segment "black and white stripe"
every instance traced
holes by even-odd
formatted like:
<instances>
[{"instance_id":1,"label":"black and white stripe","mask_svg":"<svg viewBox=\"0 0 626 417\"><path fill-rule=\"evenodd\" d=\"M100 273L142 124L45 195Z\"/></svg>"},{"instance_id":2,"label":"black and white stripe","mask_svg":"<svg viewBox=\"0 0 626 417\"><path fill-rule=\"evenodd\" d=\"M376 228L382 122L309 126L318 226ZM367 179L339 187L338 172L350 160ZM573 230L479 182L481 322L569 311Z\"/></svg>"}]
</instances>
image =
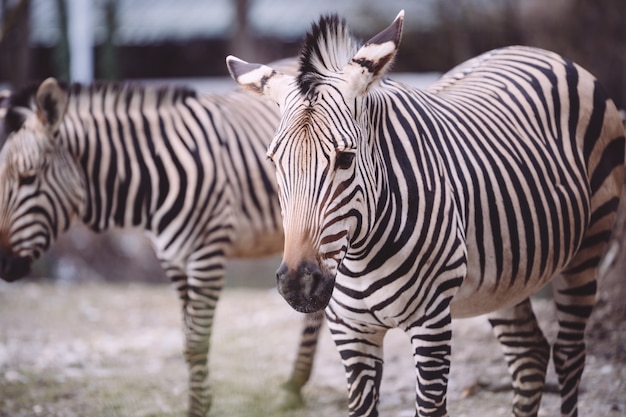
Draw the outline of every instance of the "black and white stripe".
<instances>
[{"instance_id":1,"label":"black and white stripe","mask_svg":"<svg viewBox=\"0 0 626 417\"><path fill-rule=\"evenodd\" d=\"M4 109L4 127L8 137L0 154L0 177L2 197L0 204L0 276L13 280L27 273L29 265L77 218L96 232L115 227L145 229L168 276L174 282L182 303L186 341L185 355L190 371L190 416L206 416L211 400L208 382L207 357L215 307L223 285L224 265L227 257L256 257L279 253L283 247L283 234L273 169L263 155L278 121L278 113L274 105L243 91L219 95L198 95L189 89L166 87L146 87L118 84L73 85L63 88L50 78L38 88L14 94ZM293 405L300 401L300 390L310 374L322 313L316 313L307 318L292 376L285 386Z\"/></svg>"},{"instance_id":2,"label":"black and white stripe","mask_svg":"<svg viewBox=\"0 0 626 417\"><path fill-rule=\"evenodd\" d=\"M382 340L388 328L401 327L411 338L416 366L416 408L418 416L447 416L446 393L450 362L451 318L490 313L490 321L503 348L514 386L513 414L517 416L537 416L551 350L532 312L529 297L552 279L560 329L551 351L561 386L562 416L577 416L577 397L585 357L584 328L594 302L598 264L610 237L624 177L624 132L615 107L593 76L575 64L551 52L527 47L509 47L488 52L455 68L426 90L418 90L383 77L398 48L403 18L401 13L392 25L359 48L338 16L322 17L307 36L297 78L231 57L227 60L232 76L244 87L265 94L281 106L282 119L267 154L275 162L285 233L285 251L282 265L277 272L279 291L295 309L311 312L325 307L330 327L347 372L350 416L376 416L382 369Z\"/></svg>"}]
</instances>

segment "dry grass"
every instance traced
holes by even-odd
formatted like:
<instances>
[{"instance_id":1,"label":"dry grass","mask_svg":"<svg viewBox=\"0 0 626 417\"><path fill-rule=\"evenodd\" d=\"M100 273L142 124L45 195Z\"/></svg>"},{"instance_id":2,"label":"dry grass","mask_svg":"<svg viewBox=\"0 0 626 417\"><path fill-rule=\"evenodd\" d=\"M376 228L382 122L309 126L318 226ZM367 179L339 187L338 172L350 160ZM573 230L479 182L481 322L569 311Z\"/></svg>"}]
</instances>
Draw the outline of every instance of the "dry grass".
<instances>
[{"instance_id":1,"label":"dry grass","mask_svg":"<svg viewBox=\"0 0 626 417\"><path fill-rule=\"evenodd\" d=\"M119 416L148 417L183 416L186 408L186 368L182 358L182 338L179 323L178 300L169 286L89 284L67 286L29 283L0 286L0 417L69 416L103 417ZM313 378L305 390L307 408L282 415L276 407L280 393L279 386L289 373L300 329L300 319L272 289L227 289L218 308L211 357L211 379L215 394L211 417L259 417L264 416L309 417L322 415L330 417L347 415L343 371L328 332L324 330ZM486 320L479 318L454 322L455 340L453 347L453 370L450 380L449 402L451 415L468 417L508 415L511 392L492 392L483 385L507 386L508 378L504 364ZM623 363L609 355L590 356L584 379L581 406L581 416L622 416L626 411L626 370ZM386 364L380 410L383 416L413 416L413 372L408 341L401 332L392 331L386 341ZM558 395L545 394L542 416L558 415ZM539 317L545 320L552 318L551 306L539 301ZM555 377L550 374L550 383L554 385Z\"/></svg>"}]
</instances>

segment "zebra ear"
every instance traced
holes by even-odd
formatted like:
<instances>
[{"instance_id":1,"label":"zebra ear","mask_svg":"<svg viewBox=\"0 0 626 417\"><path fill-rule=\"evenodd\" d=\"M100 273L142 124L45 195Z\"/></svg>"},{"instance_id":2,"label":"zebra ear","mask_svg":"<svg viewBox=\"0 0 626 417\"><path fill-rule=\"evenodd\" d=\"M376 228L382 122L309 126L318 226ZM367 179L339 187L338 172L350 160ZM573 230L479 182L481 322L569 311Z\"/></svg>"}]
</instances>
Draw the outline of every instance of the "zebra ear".
<instances>
[{"instance_id":1,"label":"zebra ear","mask_svg":"<svg viewBox=\"0 0 626 417\"><path fill-rule=\"evenodd\" d=\"M35 96L35 100L37 108L37 114L41 122L52 132L56 131L62 120L66 110L67 104L67 94L61 87L56 79L52 78L48 78L42 82L37 91Z\"/></svg>"},{"instance_id":2,"label":"zebra ear","mask_svg":"<svg viewBox=\"0 0 626 417\"><path fill-rule=\"evenodd\" d=\"M343 70L350 90L356 96L362 95L366 93L374 82L375 82L388 71L398 50L402 31L404 15L404 10L401 10L391 25L378 34L373 37L361 47L353 57L349 64Z\"/></svg>"},{"instance_id":3,"label":"zebra ear","mask_svg":"<svg viewBox=\"0 0 626 417\"><path fill-rule=\"evenodd\" d=\"M280 105L287 92L287 88L294 78L294 77L279 72L265 65L259 64L249 63L231 55L226 58L226 63L232 78L242 87L246 89L268 97Z\"/></svg>"}]
</instances>

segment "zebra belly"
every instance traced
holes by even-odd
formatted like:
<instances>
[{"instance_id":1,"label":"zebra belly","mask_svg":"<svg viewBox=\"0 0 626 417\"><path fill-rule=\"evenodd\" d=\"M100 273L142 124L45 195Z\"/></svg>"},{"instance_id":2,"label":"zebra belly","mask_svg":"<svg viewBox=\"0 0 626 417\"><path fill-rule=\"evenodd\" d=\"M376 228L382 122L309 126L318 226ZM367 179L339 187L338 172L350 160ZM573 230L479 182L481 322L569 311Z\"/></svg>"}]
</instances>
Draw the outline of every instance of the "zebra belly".
<instances>
[{"instance_id":1,"label":"zebra belly","mask_svg":"<svg viewBox=\"0 0 626 417\"><path fill-rule=\"evenodd\" d=\"M479 285L480 279L476 275L468 273L468 275L454 297L451 303L451 313L453 318L463 318L477 316L513 306L539 291L556 274L552 274L541 279L535 280L525 284L523 278L517 279L510 286L508 281L505 285L496 286L492 283L485 285L484 280L483 285Z\"/></svg>"},{"instance_id":2,"label":"zebra belly","mask_svg":"<svg viewBox=\"0 0 626 417\"><path fill-rule=\"evenodd\" d=\"M537 292L566 267L576 253L574 249L560 258L558 262L551 264L547 264L542 270L535 261L534 265L526 265L522 264L516 275L510 274L511 261L513 257L510 250L504 254L504 273L497 274L493 257L488 257L483 270L477 260L479 258L476 252L475 245L468 244L468 257L467 274L451 303L451 313L454 318L473 317L513 306ZM571 248L577 248L579 244L575 244ZM554 256L551 251L548 259ZM530 268L530 274L525 273Z\"/></svg>"},{"instance_id":3,"label":"zebra belly","mask_svg":"<svg viewBox=\"0 0 626 417\"><path fill-rule=\"evenodd\" d=\"M576 255L587 233L591 201L586 182L579 179L571 179L570 183L581 182L576 186L571 187L569 193L564 192L561 184L548 184L542 188L534 184L538 191L534 194L542 196L541 200L532 201L529 197L502 193L498 196L501 205L498 213L501 227L494 228L489 216L476 216L478 209L470 210L470 223L466 229L467 274L451 303L452 317L471 317L514 306L538 291L566 267ZM535 209L543 215L523 211L519 203L525 197ZM476 201L480 196L474 196L470 201ZM489 204L483 199L482 208Z\"/></svg>"}]
</instances>

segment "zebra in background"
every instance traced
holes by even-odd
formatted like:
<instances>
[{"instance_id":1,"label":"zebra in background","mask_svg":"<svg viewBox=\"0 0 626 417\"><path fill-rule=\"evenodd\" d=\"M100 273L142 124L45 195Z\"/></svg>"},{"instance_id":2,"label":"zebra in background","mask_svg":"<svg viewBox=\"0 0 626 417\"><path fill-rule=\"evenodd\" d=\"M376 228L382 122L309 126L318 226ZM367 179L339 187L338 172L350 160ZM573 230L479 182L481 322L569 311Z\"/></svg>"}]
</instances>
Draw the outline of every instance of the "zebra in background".
<instances>
[{"instance_id":1,"label":"zebra in background","mask_svg":"<svg viewBox=\"0 0 626 417\"><path fill-rule=\"evenodd\" d=\"M283 262L277 272L278 290L296 311L310 312L325 308L331 332L347 372L350 416L376 416L383 365L383 338L388 328L399 327L411 337L416 371L416 416L447 416L446 393L450 362L451 318L487 314L503 350L514 385L513 415L537 416L551 349L533 314L529 297L552 280L559 331L551 350L561 389L561 415L576 416L578 391L585 360L584 329L595 301L597 266L610 238L624 178L624 132L616 108L593 76L577 65L553 53L528 47L509 47L488 52L457 67L425 91L415 89L384 77L398 49L403 21L403 11L390 26L359 48L338 16L323 16L306 37L297 77L263 66L227 57L230 74L242 86L272 98L281 108L281 122L266 154L275 162L285 235Z\"/></svg>"},{"instance_id":2,"label":"zebra in background","mask_svg":"<svg viewBox=\"0 0 626 417\"><path fill-rule=\"evenodd\" d=\"M4 97L3 122L6 140L0 154L0 276L9 282L26 275L33 260L48 248L57 236L78 219L96 232L115 227L144 229L149 236L162 266L176 288L182 304L185 340L185 358L189 367L189 416L206 416L211 404L207 360L214 312L223 284L224 264L227 257L253 258L280 253L283 247L283 233L272 165L260 158L278 122L278 112L274 104L242 90L220 95L198 95L189 89L166 87L145 87L116 84L72 85L66 89L49 78L38 87ZM282 394L285 408L301 405L300 389L309 378L323 312L307 316L292 374Z\"/></svg>"}]
</instances>

